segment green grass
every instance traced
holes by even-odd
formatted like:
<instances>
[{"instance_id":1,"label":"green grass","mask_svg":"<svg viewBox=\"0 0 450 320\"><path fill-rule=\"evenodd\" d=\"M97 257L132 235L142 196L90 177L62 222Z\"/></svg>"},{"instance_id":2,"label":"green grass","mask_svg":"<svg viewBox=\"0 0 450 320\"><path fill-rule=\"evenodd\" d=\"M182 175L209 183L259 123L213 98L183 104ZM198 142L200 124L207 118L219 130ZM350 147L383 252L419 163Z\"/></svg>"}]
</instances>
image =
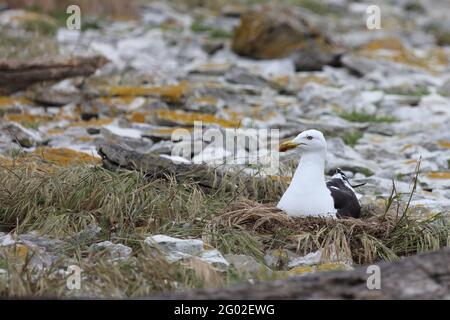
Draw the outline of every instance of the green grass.
<instances>
[{"instance_id":1,"label":"green grass","mask_svg":"<svg viewBox=\"0 0 450 320\"><path fill-rule=\"evenodd\" d=\"M335 14L335 10L333 10L333 8L326 4L322 2L315 0L290 0L286 2L288 2L293 5L296 5L306 9L319 15L326 15Z\"/></svg>"},{"instance_id":2,"label":"green grass","mask_svg":"<svg viewBox=\"0 0 450 320\"><path fill-rule=\"evenodd\" d=\"M204 23L203 19L197 19L192 23L191 27L191 31L195 32L196 33L208 33L208 34L211 38L222 39L228 39L233 37L233 33L222 29L212 27Z\"/></svg>"},{"instance_id":3,"label":"green grass","mask_svg":"<svg viewBox=\"0 0 450 320\"><path fill-rule=\"evenodd\" d=\"M342 138L345 144L349 145L349 146L353 147L357 144L358 140L362 138L363 134L361 132L357 131L352 131L354 132L348 132L343 135Z\"/></svg>"},{"instance_id":4,"label":"green grass","mask_svg":"<svg viewBox=\"0 0 450 320\"><path fill-rule=\"evenodd\" d=\"M357 171L363 174L367 177L369 177L375 174L369 169L367 168L361 168Z\"/></svg>"},{"instance_id":5,"label":"green grass","mask_svg":"<svg viewBox=\"0 0 450 320\"><path fill-rule=\"evenodd\" d=\"M392 123L397 121L396 117L385 115L386 116L374 115L362 112L353 111L351 112L344 112L339 114L340 117L348 121L353 122L362 122L383 123Z\"/></svg>"},{"instance_id":6,"label":"green grass","mask_svg":"<svg viewBox=\"0 0 450 320\"><path fill-rule=\"evenodd\" d=\"M383 91L388 94L399 95L413 96L420 97L425 96L430 94L429 90L426 88L420 88L415 89L407 88L393 88L385 90Z\"/></svg>"}]
</instances>

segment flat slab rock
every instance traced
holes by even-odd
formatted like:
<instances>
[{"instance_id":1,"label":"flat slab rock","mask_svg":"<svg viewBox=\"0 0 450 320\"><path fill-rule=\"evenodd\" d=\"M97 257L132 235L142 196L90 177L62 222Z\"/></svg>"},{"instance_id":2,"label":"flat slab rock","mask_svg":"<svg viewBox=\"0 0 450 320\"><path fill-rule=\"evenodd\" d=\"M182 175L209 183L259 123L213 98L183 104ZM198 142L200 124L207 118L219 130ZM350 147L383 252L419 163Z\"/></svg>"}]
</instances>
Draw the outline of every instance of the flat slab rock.
<instances>
[{"instance_id":1,"label":"flat slab rock","mask_svg":"<svg viewBox=\"0 0 450 320\"><path fill-rule=\"evenodd\" d=\"M0 60L0 94L5 95L13 93L17 91L22 90L35 83L46 81L55 81L78 76L88 76L94 73L100 67L107 63L107 59L101 56L94 56L92 57L78 57L66 59L41 59L29 61Z\"/></svg>"}]
</instances>

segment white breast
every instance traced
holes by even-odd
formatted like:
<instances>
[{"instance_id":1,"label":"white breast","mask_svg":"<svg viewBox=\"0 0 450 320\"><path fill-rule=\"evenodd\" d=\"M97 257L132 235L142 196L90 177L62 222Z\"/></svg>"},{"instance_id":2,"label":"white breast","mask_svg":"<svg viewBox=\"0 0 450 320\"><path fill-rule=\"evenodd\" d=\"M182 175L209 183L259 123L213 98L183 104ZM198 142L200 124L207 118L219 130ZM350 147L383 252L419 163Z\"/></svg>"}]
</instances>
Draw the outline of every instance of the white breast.
<instances>
[{"instance_id":1,"label":"white breast","mask_svg":"<svg viewBox=\"0 0 450 320\"><path fill-rule=\"evenodd\" d=\"M308 216L336 217L336 210L334 207L334 202L330 191L326 188L323 190L315 190L315 192L304 192L293 185L291 185L283 195L278 204L277 207L287 213L287 215L301 217Z\"/></svg>"}]
</instances>

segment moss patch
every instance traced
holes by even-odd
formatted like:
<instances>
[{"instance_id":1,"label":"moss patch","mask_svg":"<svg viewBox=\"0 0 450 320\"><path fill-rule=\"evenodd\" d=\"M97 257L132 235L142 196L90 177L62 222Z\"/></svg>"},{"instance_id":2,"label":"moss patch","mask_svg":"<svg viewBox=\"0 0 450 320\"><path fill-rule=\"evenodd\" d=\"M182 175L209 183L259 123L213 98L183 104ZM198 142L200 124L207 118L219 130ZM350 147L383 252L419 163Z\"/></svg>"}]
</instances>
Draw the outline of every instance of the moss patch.
<instances>
[{"instance_id":1,"label":"moss patch","mask_svg":"<svg viewBox=\"0 0 450 320\"><path fill-rule=\"evenodd\" d=\"M369 114L361 112L353 111L351 112L344 112L339 114L340 117L348 121L353 122L365 122L384 123L382 122L391 123L398 121L395 117L391 116L382 116Z\"/></svg>"}]
</instances>

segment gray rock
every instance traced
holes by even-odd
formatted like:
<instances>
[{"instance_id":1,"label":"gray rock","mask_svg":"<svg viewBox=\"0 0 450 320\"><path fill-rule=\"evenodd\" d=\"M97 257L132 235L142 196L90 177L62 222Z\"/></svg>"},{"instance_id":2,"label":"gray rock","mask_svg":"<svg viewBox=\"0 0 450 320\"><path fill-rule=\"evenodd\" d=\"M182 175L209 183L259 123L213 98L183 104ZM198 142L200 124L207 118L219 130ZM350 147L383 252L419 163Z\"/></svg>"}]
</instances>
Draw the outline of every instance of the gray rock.
<instances>
[{"instance_id":1,"label":"gray rock","mask_svg":"<svg viewBox=\"0 0 450 320\"><path fill-rule=\"evenodd\" d=\"M449 79L446 81L439 87L438 92L442 95L446 96L450 96L450 79Z\"/></svg>"},{"instance_id":2,"label":"gray rock","mask_svg":"<svg viewBox=\"0 0 450 320\"><path fill-rule=\"evenodd\" d=\"M272 271L266 266L263 264L259 263L256 259L251 256L245 255L240 254L240 255L229 254L224 256L229 263L233 265L240 273L252 275L263 274L271 274Z\"/></svg>"},{"instance_id":3,"label":"gray rock","mask_svg":"<svg viewBox=\"0 0 450 320\"><path fill-rule=\"evenodd\" d=\"M98 225L94 224L89 224L85 229L72 236L67 239L69 241L77 243L88 243L92 242L97 238L101 231L101 229Z\"/></svg>"},{"instance_id":4,"label":"gray rock","mask_svg":"<svg viewBox=\"0 0 450 320\"><path fill-rule=\"evenodd\" d=\"M111 125L101 127L100 132L108 142L119 144L137 151L138 152L145 153L149 152L152 146L153 146L153 142L149 139L143 138L141 130L126 128L122 128L117 126Z\"/></svg>"},{"instance_id":5,"label":"gray rock","mask_svg":"<svg viewBox=\"0 0 450 320\"><path fill-rule=\"evenodd\" d=\"M132 250L130 247L120 244L115 244L109 241L102 241L104 242L97 243L90 246L89 251L92 254L100 253L104 253L113 261L119 261L128 259L132 255Z\"/></svg>"},{"instance_id":6,"label":"gray rock","mask_svg":"<svg viewBox=\"0 0 450 320\"><path fill-rule=\"evenodd\" d=\"M236 84L241 84L250 85L258 87L260 87L268 84L267 83L266 80L259 76L251 73L247 70L243 68L236 67L232 67L225 75L225 78L228 82Z\"/></svg>"},{"instance_id":7,"label":"gray rock","mask_svg":"<svg viewBox=\"0 0 450 320\"><path fill-rule=\"evenodd\" d=\"M44 141L44 135L40 132L36 130L26 128L19 124L14 122L10 122L0 127L0 130L4 132L10 136L11 140L19 144L23 147L28 148L36 146L42 144Z\"/></svg>"},{"instance_id":8,"label":"gray rock","mask_svg":"<svg viewBox=\"0 0 450 320\"><path fill-rule=\"evenodd\" d=\"M27 96L29 99L41 104L49 106L63 106L72 103L76 103L82 100L82 95L81 90L76 86L81 84L83 79L79 78L74 79L67 79L60 82L54 85L43 85L39 84L34 86L27 91Z\"/></svg>"}]
</instances>

